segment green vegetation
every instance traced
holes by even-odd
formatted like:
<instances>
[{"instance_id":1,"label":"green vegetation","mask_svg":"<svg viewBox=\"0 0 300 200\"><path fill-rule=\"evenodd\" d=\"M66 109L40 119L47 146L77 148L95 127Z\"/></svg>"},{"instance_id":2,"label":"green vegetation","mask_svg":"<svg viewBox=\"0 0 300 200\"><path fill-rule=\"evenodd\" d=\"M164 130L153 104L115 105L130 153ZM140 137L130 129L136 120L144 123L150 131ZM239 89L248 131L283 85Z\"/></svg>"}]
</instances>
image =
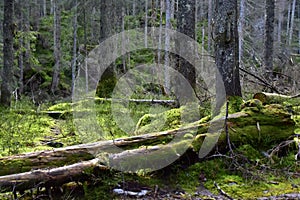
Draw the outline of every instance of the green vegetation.
<instances>
[{"instance_id":1,"label":"green vegetation","mask_svg":"<svg viewBox=\"0 0 300 200\"><path fill-rule=\"evenodd\" d=\"M253 117L254 122L244 121L239 118L233 123L239 123L240 126L231 131L239 133L243 132L247 133L254 132L252 140L250 133L237 138L232 137L232 142L238 146L233 155L229 154L220 157L201 161L189 160L193 163L186 168L184 161L180 161L164 169L152 173L142 172L135 174L125 174L114 171L100 172L93 171L94 178L79 185L74 186L77 193L81 199L107 198L107 199L116 197L112 190L119 187L118 185L133 183L153 190L156 187L166 190L175 190L184 191L181 196L184 200L193 197L206 197L200 192L205 188L217 195L218 193L215 183L235 199L249 199L254 197L271 196L287 193L297 192L296 186L300 184L300 178L294 173L300 170L298 163L295 159L298 149L299 140L296 139L284 148L276 150L277 141L272 140L272 134L279 134L284 131L289 132L284 126L277 123L277 127L271 124L275 121L280 122L280 118L276 118L276 113L283 115L288 113L283 106L276 104L263 106L257 100L251 100L241 105L242 111ZM72 112L80 107L80 102L73 105L69 103L61 103L46 107L41 105L42 111L27 101L17 101L10 110L2 109L1 114L5 117L1 117L1 138L0 143L3 150L1 156L52 148L46 145L45 141L54 141L61 142L66 146L80 143L80 137L76 135L72 117ZM136 124L135 134L139 134L156 131L173 129L182 125L180 119L185 107L172 109L165 107L156 110L149 105L137 103L129 103L130 115ZM111 112L111 101L99 98L95 98L95 110L97 114L97 119L99 124L108 137L102 139L109 139L127 136L117 125ZM260 121L261 131L270 132L270 138L259 138L256 126L246 126ZM206 109L199 107L199 112L202 118L199 122L204 123L210 120L209 113ZM46 113L49 111L56 111L68 114L63 117L55 118ZM299 114L292 117L299 128ZM186 134L185 139L192 139L195 134ZM150 108L154 109L151 114L147 114ZM283 136L282 140L289 139Z\"/></svg>"}]
</instances>

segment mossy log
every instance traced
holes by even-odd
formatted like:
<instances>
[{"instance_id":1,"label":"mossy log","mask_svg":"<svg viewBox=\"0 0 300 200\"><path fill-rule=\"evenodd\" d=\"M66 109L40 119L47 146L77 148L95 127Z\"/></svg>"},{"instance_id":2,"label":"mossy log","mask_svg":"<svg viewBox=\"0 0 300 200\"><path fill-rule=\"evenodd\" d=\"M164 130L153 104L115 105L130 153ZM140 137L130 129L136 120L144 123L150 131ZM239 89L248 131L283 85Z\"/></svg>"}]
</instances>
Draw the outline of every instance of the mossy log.
<instances>
[{"instance_id":1,"label":"mossy log","mask_svg":"<svg viewBox=\"0 0 300 200\"><path fill-rule=\"evenodd\" d=\"M292 96L283 95L274 93L259 92L261 93L256 93L253 97L253 99L257 99L261 101L264 104L277 103L281 103L288 100L300 97L300 94Z\"/></svg>"},{"instance_id":2,"label":"mossy log","mask_svg":"<svg viewBox=\"0 0 300 200\"><path fill-rule=\"evenodd\" d=\"M0 192L10 192L23 191L32 188L54 186L59 186L65 183L72 182L78 180L84 180L85 175L85 171L88 171L96 167L101 170L107 170L108 167L99 164L99 160L97 158L87 161L80 162L72 165L60 167L52 169L33 170L29 172L22 173L4 176L0 176Z\"/></svg>"},{"instance_id":3,"label":"mossy log","mask_svg":"<svg viewBox=\"0 0 300 200\"><path fill-rule=\"evenodd\" d=\"M94 142L96 143L84 144L76 145L63 148L55 148L52 150L39 151L35 152L27 153L0 158L0 176L11 174L24 172L29 171L34 169L49 168L57 167L71 164L82 161L86 161L95 158L95 155L99 154L100 152L115 153L115 147L126 148L124 149L135 148L144 145L159 143L163 141L167 141L170 140L178 133L179 129L176 129L167 131L136 136L125 138L121 138L113 140Z\"/></svg>"},{"instance_id":4,"label":"mossy log","mask_svg":"<svg viewBox=\"0 0 300 200\"><path fill-rule=\"evenodd\" d=\"M224 117L220 117L204 124L201 120L176 129L119 139L107 141L102 141L90 144L85 144L50 150L30 153L0 158L0 176L0 189L7 188L7 190L18 185L27 185L28 188L42 180L50 180L46 177L51 177L51 181L55 181L56 178L55 173L58 177L58 183L67 173L70 179L79 175L80 171L89 170L100 164L108 166L121 167L126 170L128 166L132 171L152 166L150 162L155 163L156 159L160 160L169 154L175 154L180 158L181 153L176 153L178 150L191 148L197 153L202 146L205 138L210 136L207 132L212 123L224 122ZM249 144L258 149L270 148L277 143L290 137L293 133L295 126L290 114L280 105L269 105L261 107L247 107L240 112L232 114L228 116L227 124L231 140L236 146L244 144ZM218 150L226 150L226 138L223 130L217 142ZM184 136L182 140L175 142L171 141L178 134ZM139 163L136 168L132 168L132 163L138 159ZM116 146L125 149L121 152L116 150ZM74 167L74 173L70 171L68 167ZM40 172L47 167L48 170ZM96 163L92 160L97 159ZM83 166L82 163L88 164ZM23 190L25 188L20 186ZM23 184L24 180L26 184Z\"/></svg>"},{"instance_id":5,"label":"mossy log","mask_svg":"<svg viewBox=\"0 0 300 200\"><path fill-rule=\"evenodd\" d=\"M141 104L160 105L165 106L172 108L178 107L178 102L175 100L152 99L120 99L104 98L100 98L96 97L98 98L91 99L95 101L95 103L100 104L104 102L106 103L119 102L128 102L132 103ZM55 119L64 119L71 115L73 111L72 106L74 106L78 104L83 102L78 102L74 104L70 103L62 103L51 106L48 110L44 111L41 111L42 114L47 114L51 117ZM87 112L87 110L85 110L81 112Z\"/></svg>"}]
</instances>

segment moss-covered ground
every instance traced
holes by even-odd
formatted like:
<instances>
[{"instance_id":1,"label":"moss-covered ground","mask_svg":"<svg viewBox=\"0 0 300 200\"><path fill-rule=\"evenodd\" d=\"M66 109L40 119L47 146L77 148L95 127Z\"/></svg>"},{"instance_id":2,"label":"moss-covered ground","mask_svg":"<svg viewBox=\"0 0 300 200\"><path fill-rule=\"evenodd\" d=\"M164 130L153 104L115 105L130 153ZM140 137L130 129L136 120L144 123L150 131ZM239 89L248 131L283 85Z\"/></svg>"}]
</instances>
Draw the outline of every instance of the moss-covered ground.
<instances>
[{"instance_id":1,"label":"moss-covered ground","mask_svg":"<svg viewBox=\"0 0 300 200\"><path fill-rule=\"evenodd\" d=\"M131 174L114 171L95 172L91 179L79 184L75 183L63 186L65 189L63 193L57 192L56 199L123 199L125 196L118 196L112 192L115 188L142 189L146 189L150 192L145 199L176 199L195 199L204 198L211 199L220 196L220 192L216 186L218 186L230 196L235 199L252 199L258 197L276 196L281 194L298 193L300 189L300 162L295 159L298 152L300 123L299 108L294 106L292 119L296 122L295 135L285 139L291 141L288 145L281 145L282 148L274 148L280 144L268 144L270 151L264 151L254 146L250 143L238 146L233 152L225 154L216 154L202 161L193 153L169 166L156 172ZM51 106L38 107L25 102L15 102L10 110L1 109L0 130L0 139L1 157L21 153L54 148L49 142L60 143L64 146L72 145L81 143L80 137L76 133L72 117L74 107L69 103L62 103ZM150 105L131 104L130 115L136 125L132 134L138 134L145 132L158 131L147 125L163 124L159 128L164 130L178 127L180 123L180 114L184 108L172 109L168 108L153 110L149 113ZM98 100L95 107L99 124L108 137L106 139L128 136L125 132L118 127L111 113L111 102ZM53 118L47 111L61 111L65 115ZM264 109L263 105L250 102L246 107L254 107L254 109ZM205 109L198 107L203 116L207 116L209 112ZM12 194L3 194L0 199L7 199L12 198ZM23 199L32 199L34 195L27 193ZM203 122L208 121L209 117L203 118ZM265 112L271 111L269 107ZM275 110L280 108L273 106ZM248 109L248 113L254 110Z\"/></svg>"}]
</instances>

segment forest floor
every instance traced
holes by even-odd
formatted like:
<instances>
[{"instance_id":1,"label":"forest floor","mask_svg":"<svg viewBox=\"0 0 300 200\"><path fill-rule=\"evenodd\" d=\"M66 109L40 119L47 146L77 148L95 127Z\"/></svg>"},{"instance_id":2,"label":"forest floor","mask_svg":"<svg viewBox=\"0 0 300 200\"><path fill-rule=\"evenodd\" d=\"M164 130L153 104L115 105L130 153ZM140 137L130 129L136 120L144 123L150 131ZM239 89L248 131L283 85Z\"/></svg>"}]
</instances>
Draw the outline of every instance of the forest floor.
<instances>
[{"instance_id":1,"label":"forest floor","mask_svg":"<svg viewBox=\"0 0 300 200\"><path fill-rule=\"evenodd\" d=\"M189 152L171 165L160 170L149 173L142 172L134 173L128 173L112 170L104 172L95 171L89 179L82 182L69 183L57 188L53 187L50 195L52 199L154 199L274 199L300 199L300 161L296 159L299 151L297 138L291 137L286 141L295 141L283 147L274 155L270 156L267 150L263 151L246 144L236 147L234 151L223 154L217 153L205 159L200 160L195 152ZM2 150L1 156L6 156L16 154L79 144L81 139L75 130L69 104L62 103L54 106L45 105L38 110L28 104L16 104L14 108L8 111L2 111L1 126L1 138L0 142ZM115 138L120 137L125 133L115 125L110 112L110 104L102 103L98 108L98 121L108 136L112 133ZM49 191L35 189L18 195L18 199L49 199ZM146 112L145 107L136 106L134 116L136 123ZM295 132L300 130L300 115L293 116L296 123ZM0 199L14 199L12 192L0 195ZM270 150L280 146L279 143L270 146ZM58 115L54 111L60 111Z\"/></svg>"}]
</instances>

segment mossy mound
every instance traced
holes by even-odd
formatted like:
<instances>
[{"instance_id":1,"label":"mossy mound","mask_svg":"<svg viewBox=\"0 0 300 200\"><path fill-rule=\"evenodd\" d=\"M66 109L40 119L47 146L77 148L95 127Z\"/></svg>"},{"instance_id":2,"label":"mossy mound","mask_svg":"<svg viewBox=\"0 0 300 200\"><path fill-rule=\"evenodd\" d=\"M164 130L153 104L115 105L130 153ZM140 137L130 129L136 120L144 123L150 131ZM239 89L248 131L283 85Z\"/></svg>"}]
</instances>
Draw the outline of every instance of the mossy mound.
<instances>
[{"instance_id":1,"label":"mossy mound","mask_svg":"<svg viewBox=\"0 0 300 200\"><path fill-rule=\"evenodd\" d=\"M191 123L199 120L208 112L203 108L197 105L198 109L199 110L191 110L191 108L190 107L182 106L183 107L168 110L161 113L155 114L146 114L140 118L136 126L135 134L142 134L161 131L169 130L177 128L188 123Z\"/></svg>"}]
</instances>

